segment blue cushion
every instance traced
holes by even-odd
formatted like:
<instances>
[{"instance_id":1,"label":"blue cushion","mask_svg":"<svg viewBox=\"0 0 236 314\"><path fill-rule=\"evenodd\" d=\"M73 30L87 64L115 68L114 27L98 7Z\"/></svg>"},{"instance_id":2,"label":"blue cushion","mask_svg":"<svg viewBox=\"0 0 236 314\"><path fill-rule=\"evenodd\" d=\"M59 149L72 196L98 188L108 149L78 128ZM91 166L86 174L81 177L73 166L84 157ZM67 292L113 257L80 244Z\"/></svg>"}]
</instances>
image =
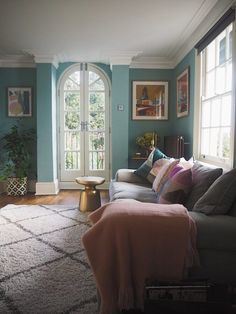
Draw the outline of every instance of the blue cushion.
<instances>
[{"instance_id":1,"label":"blue cushion","mask_svg":"<svg viewBox=\"0 0 236 314\"><path fill-rule=\"evenodd\" d=\"M156 160L164 158L169 158L157 148L154 148L150 154L149 155L147 159L134 173L141 177L147 179L152 184L155 178L152 174L151 176L150 173L153 164Z\"/></svg>"}]
</instances>

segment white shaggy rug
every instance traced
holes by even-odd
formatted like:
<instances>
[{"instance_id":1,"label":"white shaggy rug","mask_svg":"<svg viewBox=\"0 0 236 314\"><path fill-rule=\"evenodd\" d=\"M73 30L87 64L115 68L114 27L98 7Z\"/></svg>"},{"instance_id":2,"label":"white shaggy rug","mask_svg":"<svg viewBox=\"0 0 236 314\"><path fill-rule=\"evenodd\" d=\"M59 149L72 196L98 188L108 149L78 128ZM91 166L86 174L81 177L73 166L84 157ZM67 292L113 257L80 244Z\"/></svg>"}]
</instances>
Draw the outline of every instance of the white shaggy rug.
<instances>
[{"instance_id":1,"label":"white shaggy rug","mask_svg":"<svg viewBox=\"0 0 236 314\"><path fill-rule=\"evenodd\" d=\"M95 283L83 248L81 244L81 237L89 227L87 215L74 208L62 205L8 205L0 209L0 313L39 314L90 314L97 313L97 300Z\"/></svg>"}]
</instances>

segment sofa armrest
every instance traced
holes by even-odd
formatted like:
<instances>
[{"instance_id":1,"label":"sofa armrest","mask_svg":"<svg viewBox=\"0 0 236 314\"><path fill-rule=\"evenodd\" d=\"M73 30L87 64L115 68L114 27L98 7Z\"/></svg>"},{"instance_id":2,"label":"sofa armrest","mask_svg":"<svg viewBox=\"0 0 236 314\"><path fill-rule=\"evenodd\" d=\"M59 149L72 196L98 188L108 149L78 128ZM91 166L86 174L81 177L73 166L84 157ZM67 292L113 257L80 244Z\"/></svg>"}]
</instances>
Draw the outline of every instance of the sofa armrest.
<instances>
[{"instance_id":1,"label":"sofa armrest","mask_svg":"<svg viewBox=\"0 0 236 314\"><path fill-rule=\"evenodd\" d=\"M119 169L116 173L115 177L115 181L120 182L138 183L139 184L147 184L147 180L144 179L140 177L134 173L135 169Z\"/></svg>"}]
</instances>

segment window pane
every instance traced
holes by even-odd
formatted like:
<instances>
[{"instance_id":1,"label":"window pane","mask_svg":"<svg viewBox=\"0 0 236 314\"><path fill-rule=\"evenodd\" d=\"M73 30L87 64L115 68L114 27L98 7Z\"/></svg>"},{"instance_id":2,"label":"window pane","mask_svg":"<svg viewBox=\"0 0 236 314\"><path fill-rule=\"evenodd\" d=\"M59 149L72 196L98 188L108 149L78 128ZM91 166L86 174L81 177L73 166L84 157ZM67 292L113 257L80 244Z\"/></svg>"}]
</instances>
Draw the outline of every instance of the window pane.
<instances>
[{"instance_id":1,"label":"window pane","mask_svg":"<svg viewBox=\"0 0 236 314\"><path fill-rule=\"evenodd\" d=\"M78 132L74 132L66 131L65 134L65 150L80 150L80 133Z\"/></svg>"},{"instance_id":2,"label":"window pane","mask_svg":"<svg viewBox=\"0 0 236 314\"><path fill-rule=\"evenodd\" d=\"M209 148L209 155L212 156L219 156L219 152L220 148L219 146L220 138L220 129L218 128L211 128L210 131Z\"/></svg>"},{"instance_id":3,"label":"window pane","mask_svg":"<svg viewBox=\"0 0 236 314\"><path fill-rule=\"evenodd\" d=\"M225 57L226 49L225 51L226 47L225 45L226 43L225 39L226 35L226 31L225 30L219 35L218 35L215 41L217 42L217 64L215 65L219 65L225 62L226 56Z\"/></svg>"},{"instance_id":4,"label":"window pane","mask_svg":"<svg viewBox=\"0 0 236 314\"><path fill-rule=\"evenodd\" d=\"M92 111L98 111L105 110L105 93L103 92L90 92L89 95L89 110Z\"/></svg>"},{"instance_id":5,"label":"window pane","mask_svg":"<svg viewBox=\"0 0 236 314\"><path fill-rule=\"evenodd\" d=\"M75 71L77 72L72 73L66 81L64 87L65 90L79 90L80 88L80 71Z\"/></svg>"},{"instance_id":6,"label":"window pane","mask_svg":"<svg viewBox=\"0 0 236 314\"><path fill-rule=\"evenodd\" d=\"M209 155L209 142L210 136L209 129L202 129L201 136L201 154L204 155Z\"/></svg>"},{"instance_id":7,"label":"window pane","mask_svg":"<svg viewBox=\"0 0 236 314\"><path fill-rule=\"evenodd\" d=\"M210 104L212 104L208 101L203 103L202 104L202 127L209 127L210 125L211 114L210 116L211 111Z\"/></svg>"},{"instance_id":8,"label":"window pane","mask_svg":"<svg viewBox=\"0 0 236 314\"><path fill-rule=\"evenodd\" d=\"M80 94L78 93L65 92L64 101L65 99L65 106L64 104L65 110L79 110L80 108Z\"/></svg>"},{"instance_id":9,"label":"window pane","mask_svg":"<svg viewBox=\"0 0 236 314\"><path fill-rule=\"evenodd\" d=\"M206 74L206 91L205 93L207 98L214 96L215 92L215 71L212 71Z\"/></svg>"},{"instance_id":10,"label":"window pane","mask_svg":"<svg viewBox=\"0 0 236 314\"><path fill-rule=\"evenodd\" d=\"M232 60L231 62L227 62L226 67L227 71L226 75L227 79L225 80L226 82L226 91L231 91L232 89Z\"/></svg>"},{"instance_id":11,"label":"window pane","mask_svg":"<svg viewBox=\"0 0 236 314\"><path fill-rule=\"evenodd\" d=\"M69 130L75 129L79 129L80 125L80 117L79 113L75 112L66 112L65 117L65 129L71 129Z\"/></svg>"},{"instance_id":12,"label":"window pane","mask_svg":"<svg viewBox=\"0 0 236 314\"><path fill-rule=\"evenodd\" d=\"M230 31L229 36L229 58L232 58L232 31Z\"/></svg>"},{"instance_id":13,"label":"window pane","mask_svg":"<svg viewBox=\"0 0 236 314\"><path fill-rule=\"evenodd\" d=\"M65 170L80 170L80 153L78 152L65 152Z\"/></svg>"},{"instance_id":14,"label":"window pane","mask_svg":"<svg viewBox=\"0 0 236 314\"><path fill-rule=\"evenodd\" d=\"M221 121L221 125L224 126L230 126L231 124L231 95L228 95L222 98L222 108Z\"/></svg>"},{"instance_id":15,"label":"window pane","mask_svg":"<svg viewBox=\"0 0 236 314\"><path fill-rule=\"evenodd\" d=\"M221 133L220 143L221 147L220 157L228 159L230 158L230 128L222 128Z\"/></svg>"},{"instance_id":16,"label":"window pane","mask_svg":"<svg viewBox=\"0 0 236 314\"><path fill-rule=\"evenodd\" d=\"M224 63L226 60L226 37L224 37L224 38L220 40L219 47L219 63L220 65Z\"/></svg>"},{"instance_id":17,"label":"window pane","mask_svg":"<svg viewBox=\"0 0 236 314\"><path fill-rule=\"evenodd\" d=\"M211 119L211 126L213 127L220 126L221 107L221 104L220 99L214 99L212 102Z\"/></svg>"},{"instance_id":18,"label":"window pane","mask_svg":"<svg viewBox=\"0 0 236 314\"><path fill-rule=\"evenodd\" d=\"M214 41L207 47L206 58L206 70L207 72L215 67L215 41Z\"/></svg>"},{"instance_id":19,"label":"window pane","mask_svg":"<svg viewBox=\"0 0 236 314\"><path fill-rule=\"evenodd\" d=\"M102 80L99 75L95 73L90 71L89 74L89 90L104 90L105 88L104 84Z\"/></svg>"},{"instance_id":20,"label":"window pane","mask_svg":"<svg viewBox=\"0 0 236 314\"><path fill-rule=\"evenodd\" d=\"M103 132L91 132L89 136L89 149L92 150L104 150L105 148L104 141L105 143L105 133Z\"/></svg>"},{"instance_id":21,"label":"window pane","mask_svg":"<svg viewBox=\"0 0 236 314\"><path fill-rule=\"evenodd\" d=\"M105 168L105 153L103 152L94 152L94 151L89 153L89 161L90 161L89 165L89 169L92 170L104 170Z\"/></svg>"},{"instance_id":22,"label":"window pane","mask_svg":"<svg viewBox=\"0 0 236 314\"><path fill-rule=\"evenodd\" d=\"M89 130L104 130L105 128L105 113L103 112L90 112L89 115Z\"/></svg>"},{"instance_id":23,"label":"window pane","mask_svg":"<svg viewBox=\"0 0 236 314\"><path fill-rule=\"evenodd\" d=\"M216 94L221 94L225 92L225 85L226 79L225 75L226 73L225 66L221 66L216 69Z\"/></svg>"}]
</instances>

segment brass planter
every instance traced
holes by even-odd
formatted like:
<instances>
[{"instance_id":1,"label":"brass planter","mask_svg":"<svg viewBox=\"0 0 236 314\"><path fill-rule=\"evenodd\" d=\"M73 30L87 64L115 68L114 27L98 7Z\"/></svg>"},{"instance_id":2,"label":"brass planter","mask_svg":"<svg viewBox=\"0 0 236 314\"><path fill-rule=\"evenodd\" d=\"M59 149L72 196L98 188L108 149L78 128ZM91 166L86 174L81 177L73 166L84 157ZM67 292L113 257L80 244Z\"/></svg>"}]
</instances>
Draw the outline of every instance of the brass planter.
<instances>
[{"instance_id":1,"label":"brass planter","mask_svg":"<svg viewBox=\"0 0 236 314\"><path fill-rule=\"evenodd\" d=\"M27 177L19 178L14 177L10 177L8 178L7 179L7 195L16 196L25 195L27 192Z\"/></svg>"}]
</instances>

